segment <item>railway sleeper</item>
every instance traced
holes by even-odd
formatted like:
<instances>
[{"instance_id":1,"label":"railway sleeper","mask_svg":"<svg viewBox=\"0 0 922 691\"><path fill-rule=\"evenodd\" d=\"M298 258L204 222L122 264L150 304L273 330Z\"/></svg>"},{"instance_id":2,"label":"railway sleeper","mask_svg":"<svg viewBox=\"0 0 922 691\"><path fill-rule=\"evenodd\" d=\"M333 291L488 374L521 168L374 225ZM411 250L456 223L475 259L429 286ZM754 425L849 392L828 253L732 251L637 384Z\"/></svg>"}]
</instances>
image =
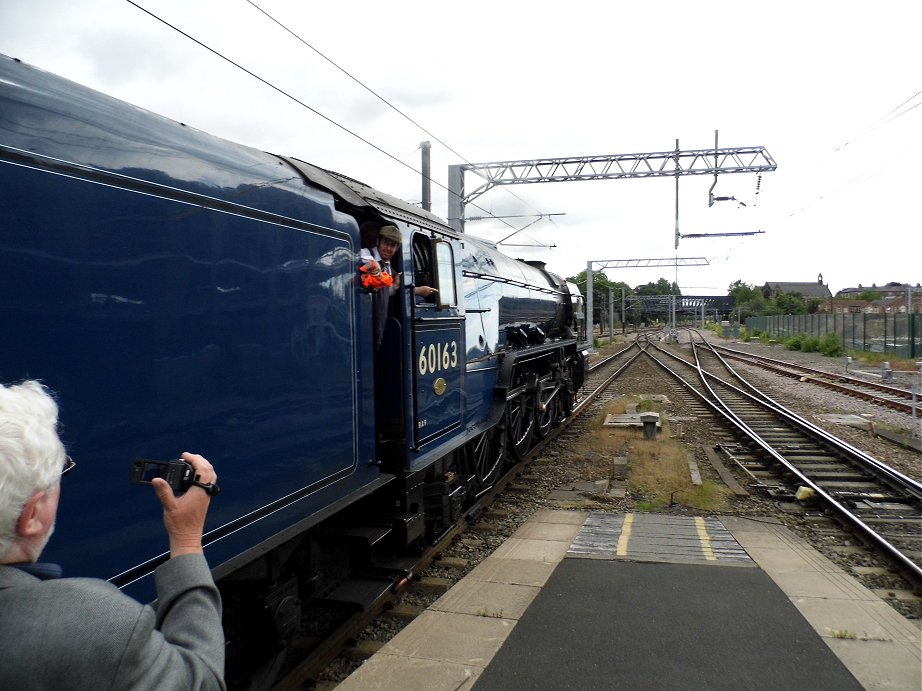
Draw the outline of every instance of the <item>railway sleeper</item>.
<instances>
[{"instance_id":1,"label":"railway sleeper","mask_svg":"<svg viewBox=\"0 0 922 691\"><path fill-rule=\"evenodd\" d=\"M841 470L837 469L823 470L815 470L811 469L809 474L812 479L826 483L843 482L861 482L867 480L867 475L857 471Z\"/></svg>"},{"instance_id":2,"label":"railway sleeper","mask_svg":"<svg viewBox=\"0 0 922 691\"><path fill-rule=\"evenodd\" d=\"M835 454L830 452L818 452L815 450L809 450L783 449L780 452L785 458L803 465L828 465L837 464L841 465L841 456Z\"/></svg>"},{"instance_id":3,"label":"railway sleeper","mask_svg":"<svg viewBox=\"0 0 922 691\"><path fill-rule=\"evenodd\" d=\"M840 481L831 480L816 482L820 487L832 493L848 491L858 491L865 490L870 491L879 489L879 485L873 482L853 481Z\"/></svg>"},{"instance_id":4,"label":"railway sleeper","mask_svg":"<svg viewBox=\"0 0 922 691\"><path fill-rule=\"evenodd\" d=\"M836 495L840 500L847 502L851 506L861 507L867 510L873 510L885 513L904 515L908 517L919 518L919 511L908 502L904 496L876 495L874 499L869 499L866 495L843 492Z\"/></svg>"}]
</instances>

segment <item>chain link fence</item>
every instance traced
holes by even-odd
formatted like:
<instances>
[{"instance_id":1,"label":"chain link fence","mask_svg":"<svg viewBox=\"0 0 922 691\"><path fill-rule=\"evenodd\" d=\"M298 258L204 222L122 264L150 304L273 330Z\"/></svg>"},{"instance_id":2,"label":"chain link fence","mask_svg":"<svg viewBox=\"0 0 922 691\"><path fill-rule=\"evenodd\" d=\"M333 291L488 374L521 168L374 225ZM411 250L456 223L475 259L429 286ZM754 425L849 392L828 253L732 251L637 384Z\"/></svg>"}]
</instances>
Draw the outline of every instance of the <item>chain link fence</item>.
<instances>
[{"instance_id":1,"label":"chain link fence","mask_svg":"<svg viewBox=\"0 0 922 691\"><path fill-rule=\"evenodd\" d=\"M825 314L820 314L750 317L745 320L748 334L765 333L772 339L782 341L800 334L821 338L827 334L834 333L839 336L846 351L853 350L885 353L897 357L911 359L922 357L922 314Z\"/></svg>"}]
</instances>

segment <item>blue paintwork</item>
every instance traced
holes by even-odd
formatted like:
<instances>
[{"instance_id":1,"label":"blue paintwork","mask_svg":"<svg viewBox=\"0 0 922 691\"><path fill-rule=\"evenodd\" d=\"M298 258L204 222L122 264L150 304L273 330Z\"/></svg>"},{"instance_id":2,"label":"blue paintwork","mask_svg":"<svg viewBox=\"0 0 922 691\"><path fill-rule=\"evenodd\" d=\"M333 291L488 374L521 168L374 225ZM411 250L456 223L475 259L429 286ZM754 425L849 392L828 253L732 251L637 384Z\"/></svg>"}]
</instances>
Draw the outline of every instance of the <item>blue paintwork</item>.
<instances>
[{"instance_id":1,"label":"blue paintwork","mask_svg":"<svg viewBox=\"0 0 922 691\"><path fill-rule=\"evenodd\" d=\"M308 186L280 159L184 127L4 58L0 63L0 187L5 201L0 205L0 318L5 335L0 341L0 381L41 378L59 397L62 439L79 466L63 488L57 531L42 557L65 564L68 574L110 578L163 553L167 547L158 504L150 488L131 486L127 480L134 457L173 458L185 450L204 453L216 462L223 492L209 511L206 540L228 532L205 550L213 567L378 477L368 460L374 457L370 383L355 373L370 370L370 317L358 302L353 281L358 234L356 221L335 211L331 194ZM149 578L128 589L142 598L151 594Z\"/></svg>"},{"instance_id":2,"label":"blue paintwork","mask_svg":"<svg viewBox=\"0 0 922 691\"><path fill-rule=\"evenodd\" d=\"M538 325L551 337L559 336L567 324L560 314L561 296L545 271L501 254L491 244L470 237L465 242L461 263L464 273L463 292L467 309L485 309L490 311L469 319L468 328L469 359L503 350L507 346L506 330L510 327L522 324ZM500 282L494 278L502 278L508 282ZM482 340L484 347L475 347Z\"/></svg>"}]
</instances>

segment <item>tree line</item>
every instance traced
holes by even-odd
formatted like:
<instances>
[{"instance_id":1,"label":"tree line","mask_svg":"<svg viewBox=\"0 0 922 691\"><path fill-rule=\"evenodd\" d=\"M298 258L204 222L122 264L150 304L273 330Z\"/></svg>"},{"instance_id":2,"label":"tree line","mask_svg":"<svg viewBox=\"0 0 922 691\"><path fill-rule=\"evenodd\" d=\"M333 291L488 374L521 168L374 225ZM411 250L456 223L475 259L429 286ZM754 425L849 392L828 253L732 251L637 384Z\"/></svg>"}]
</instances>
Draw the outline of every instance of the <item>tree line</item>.
<instances>
[{"instance_id":1,"label":"tree line","mask_svg":"<svg viewBox=\"0 0 922 691\"><path fill-rule=\"evenodd\" d=\"M815 313L824 300L818 298L806 298L799 293L781 293L770 299L763 294L761 287L746 283L738 279L728 286L727 295L733 297L736 307L730 318L734 321L742 317ZM622 290L625 297L651 295L683 295L676 282L661 278L654 282L632 287L623 282L610 280L603 272L593 272L593 283L594 323L607 323L607 316L609 312L609 294L614 302L616 318L620 318L620 309L622 298ZM586 283L586 270L566 279L578 286L583 295L587 296ZM648 320L641 309L635 308L632 312L628 310L628 320L636 322Z\"/></svg>"},{"instance_id":2,"label":"tree line","mask_svg":"<svg viewBox=\"0 0 922 691\"><path fill-rule=\"evenodd\" d=\"M781 293L770 299L765 297L761 287L745 283L741 280L737 280L729 285L727 294L733 297L735 301L737 316L742 312L743 317L782 315L807 314L815 313L820 305L824 302L821 298L806 298L798 292Z\"/></svg>"},{"instance_id":3,"label":"tree line","mask_svg":"<svg viewBox=\"0 0 922 691\"><path fill-rule=\"evenodd\" d=\"M607 324L608 319L610 294L615 307L616 320L620 319L622 299L622 293L626 303L630 304L626 299L633 296L682 295L681 291L676 282L670 282L665 278L661 278L654 282L632 287L621 281L611 281L602 271L593 271L593 289L594 323ZM628 309L627 320L636 323L650 320L641 308L633 307ZM575 276L565 279L577 285L584 296L588 294L586 289L587 283L585 270Z\"/></svg>"}]
</instances>

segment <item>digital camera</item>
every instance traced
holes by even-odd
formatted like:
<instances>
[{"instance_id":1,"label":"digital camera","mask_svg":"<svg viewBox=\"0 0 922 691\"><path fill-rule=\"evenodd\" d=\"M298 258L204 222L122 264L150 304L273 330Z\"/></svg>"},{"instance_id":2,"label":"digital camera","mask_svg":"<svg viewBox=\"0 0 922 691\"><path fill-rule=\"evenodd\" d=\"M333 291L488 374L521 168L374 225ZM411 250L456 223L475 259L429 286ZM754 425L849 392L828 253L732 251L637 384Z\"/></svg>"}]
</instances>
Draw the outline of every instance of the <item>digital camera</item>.
<instances>
[{"instance_id":1,"label":"digital camera","mask_svg":"<svg viewBox=\"0 0 922 691\"><path fill-rule=\"evenodd\" d=\"M134 461L131 474L131 483L136 484L150 484L154 478L163 478L175 492L186 492L192 485L195 478L193 465L181 459L166 461L151 460L138 458Z\"/></svg>"}]
</instances>

